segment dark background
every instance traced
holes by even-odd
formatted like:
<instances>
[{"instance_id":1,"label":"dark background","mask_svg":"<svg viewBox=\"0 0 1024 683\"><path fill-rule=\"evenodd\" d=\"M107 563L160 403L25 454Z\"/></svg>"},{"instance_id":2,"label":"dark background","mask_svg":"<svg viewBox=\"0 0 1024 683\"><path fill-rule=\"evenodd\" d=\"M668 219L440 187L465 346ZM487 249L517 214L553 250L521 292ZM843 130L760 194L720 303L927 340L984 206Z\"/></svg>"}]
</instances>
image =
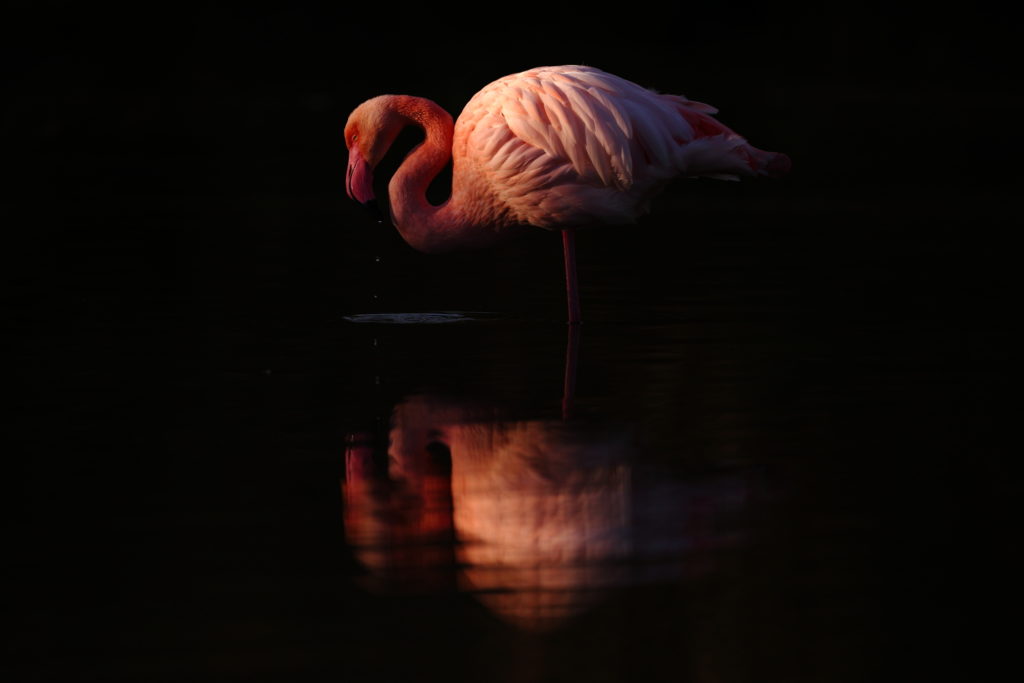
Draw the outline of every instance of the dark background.
<instances>
[{"instance_id":1,"label":"dark background","mask_svg":"<svg viewBox=\"0 0 1024 683\"><path fill-rule=\"evenodd\" d=\"M555 320L561 313L558 248L542 234L488 255L425 257L411 252L392 229L375 226L344 195L343 121L357 103L385 91L428 96L455 114L475 91L498 76L543 64L584 63L719 107L722 120L762 148L787 152L795 168L783 183L697 184L699 192L665 197L663 205L693 219L687 230L596 233L580 246L584 301L593 301L599 283L586 283L586 253L618 253L654 289L676 287L709 246L756 269L782 262L791 281L803 281L834 341L848 313L870 310L885 320L950 319L936 334L954 333L955 364L917 347L916 332L895 341L905 362L924 356L919 372L968 378L970 413L957 445L944 453L934 501L960 495L955 521L913 542L889 591L908 590L909 602L888 643L897 654L904 645L923 658L894 656L909 672L943 673L951 650L965 670L984 667L1003 642L984 625L1000 608L998 527L1008 496L1001 461L1008 410L1000 400L1010 317L1010 228L1017 222L1022 102L1011 58L1015 26L995 8L896 9L884 3L804 9L769 3L673 3L674 7L530 4L406 9L374 4L294 2L270 11L219 3L105 6L81 3L12 3L3 20L4 148L7 163L2 330L15 406L8 414L8 591L19 634L7 644L21 680L53 680L75 671L75 680L334 680L345 678L349 639L387 623L355 624L344 615L375 609L361 595L338 588L353 565L341 542L337 486L340 446L352 421L381 414L350 393L364 370L340 316L352 312L433 308L533 311ZM928 454L916 454L913 465L896 465L899 481L912 483ZM629 307L591 305L596 316L629 317ZM730 256L715 239L722 227L742 248ZM947 609L957 615L954 631L929 623ZM930 580L939 564L964 582ZM716 217L752 218L753 230ZM412 649L432 662L427 644Z\"/></svg>"}]
</instances>

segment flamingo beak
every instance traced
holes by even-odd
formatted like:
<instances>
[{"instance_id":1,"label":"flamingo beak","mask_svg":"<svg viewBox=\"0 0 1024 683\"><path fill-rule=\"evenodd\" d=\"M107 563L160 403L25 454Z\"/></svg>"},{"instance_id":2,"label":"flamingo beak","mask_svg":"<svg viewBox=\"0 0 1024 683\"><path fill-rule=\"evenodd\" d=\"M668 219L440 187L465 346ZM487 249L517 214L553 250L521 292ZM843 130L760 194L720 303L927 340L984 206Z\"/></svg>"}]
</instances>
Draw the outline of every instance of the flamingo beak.
<instances>
[{"instance_id":1,"label":"flamingo beak","mask_svg":"<svg viewBox=\"0 0 1024 683\"><path fill-rule=\"evenodd\" d=\"M368 208L378 221L382 221L382 215L377 205L373 188L373 175L371 166L363 157L358 148L349 149L349 159L346 176L346 189L348 196Z\"/></svg>"}]
</instances>

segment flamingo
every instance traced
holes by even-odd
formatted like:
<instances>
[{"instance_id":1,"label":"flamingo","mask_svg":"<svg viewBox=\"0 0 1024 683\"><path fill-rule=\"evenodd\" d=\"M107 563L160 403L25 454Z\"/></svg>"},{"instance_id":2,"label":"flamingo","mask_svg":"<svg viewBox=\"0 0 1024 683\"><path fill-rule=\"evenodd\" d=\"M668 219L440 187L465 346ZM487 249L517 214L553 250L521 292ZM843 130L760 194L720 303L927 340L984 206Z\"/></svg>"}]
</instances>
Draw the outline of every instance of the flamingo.
<instances>
[{"instance_id":1,"label":"flamingo","mask_svg":"<svg viewBox=\"0 0 1024 683\"><path fill-rule=\"evenodd\" d=\"M718 109L679 95L660 94L597 68L571 65L535 68L498 79L472 97L455 123L445 110L429 99L404 95L381 95L360 104L351 114L344 129L348 158L346 187L349 197L367 206L375 206L373 172L403 128L410 125L421 127L426 139L411 151L390 180L388 191L392 221L408 245L427 254L490 246L516 234L523 225L562 232L569 324L581 321L576 271L575 229L582 226L630 224L649 211L650 201L672 178L701 176L735 180L740 176L781 176L790 169L787 155L760 150L711 116ZM452 187L450 198L438 206L429 203L425 190L451 159Z\"/></svg>"}]
</instances>

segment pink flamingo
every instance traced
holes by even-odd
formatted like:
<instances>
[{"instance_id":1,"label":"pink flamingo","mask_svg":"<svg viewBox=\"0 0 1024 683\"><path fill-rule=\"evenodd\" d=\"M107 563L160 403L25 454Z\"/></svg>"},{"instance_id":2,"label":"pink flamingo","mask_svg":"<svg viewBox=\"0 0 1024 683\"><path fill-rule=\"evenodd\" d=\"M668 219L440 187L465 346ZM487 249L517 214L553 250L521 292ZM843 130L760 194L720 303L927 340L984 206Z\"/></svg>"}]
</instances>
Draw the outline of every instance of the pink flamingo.
<instances>
[{"instance_id":1,"label":"pink flamingo","mask_svg":"<svg viewBox=\"0 0 1024 683\"><path fill-rule=\"evenodd\" d=\"M701 176L734 179L741 175L781 176L791 167L787 155L755 149L745 139L710 116L717 109L678 95L658 94L617 76L586 66L539 67L502 78L481 89L466 105L457 122L437 104L424 98L385 94L362 103L350 115L344 132L349 158L346 181L348 196L368 206L374 200L373 171L403 128L414 124L425 131L425 141L411 152L389 182L389 197L393 222L407 243L419 251L431 253L488 246L514 234L519 225L562 231L570 325L580 322L574 241L576 226L629 224L648 211L650 201L672 178ZM436 207L426 200L426 189L451 158L453 163L451 198Z\"/></svg>"}]
</instances>

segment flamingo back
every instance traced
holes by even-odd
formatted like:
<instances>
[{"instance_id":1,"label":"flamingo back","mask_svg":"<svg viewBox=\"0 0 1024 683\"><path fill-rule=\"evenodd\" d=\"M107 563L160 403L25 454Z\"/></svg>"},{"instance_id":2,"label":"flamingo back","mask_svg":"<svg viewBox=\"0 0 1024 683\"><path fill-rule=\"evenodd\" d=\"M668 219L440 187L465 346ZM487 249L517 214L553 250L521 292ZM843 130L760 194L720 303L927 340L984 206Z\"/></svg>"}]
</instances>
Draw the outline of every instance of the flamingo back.
<instances>
[{"instance_id":1,"label":"flamingo back","mask_svg":"<svg viewBox=\"0 0 1024 683\"><path fill-rule=\"evenodd\" d=\"M467 103L455 126L453 146L453 197L494 222L521 223L550 228L601 223L630 223L647 210L650 199L674 176L731 177L764 173L777 155L750 147L743 138L711 117L716 108L678 95L662 95L590 66L538 67L499 79L484 88Z\"/></svg>"}]
</instances>

